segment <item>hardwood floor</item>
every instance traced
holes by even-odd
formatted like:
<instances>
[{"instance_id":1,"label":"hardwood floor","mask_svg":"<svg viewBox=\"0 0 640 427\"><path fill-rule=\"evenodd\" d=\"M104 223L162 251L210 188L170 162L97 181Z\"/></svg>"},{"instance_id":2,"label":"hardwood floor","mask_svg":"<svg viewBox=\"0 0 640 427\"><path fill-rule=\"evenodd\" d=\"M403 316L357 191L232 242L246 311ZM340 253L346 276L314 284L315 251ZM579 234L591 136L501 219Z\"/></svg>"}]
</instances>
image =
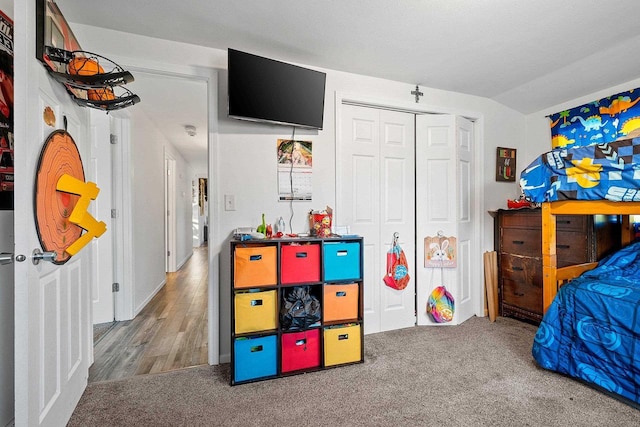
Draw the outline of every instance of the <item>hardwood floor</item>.
<instances>
[{"instance_id":1,"label":"hardwood floor","mask_svg":"<svg viewBox=\"0 0 640 427\"><path fill-rule=\"evenodd\" d=\"M204 246L194 249L193 255L177 273L167 273L166 284L133 320L116 323L94 346L94 363L89 370L89 382L93 382L166 371L207 363L208 347L207 316L208 248Z\"/></svg>"}]
</instances>

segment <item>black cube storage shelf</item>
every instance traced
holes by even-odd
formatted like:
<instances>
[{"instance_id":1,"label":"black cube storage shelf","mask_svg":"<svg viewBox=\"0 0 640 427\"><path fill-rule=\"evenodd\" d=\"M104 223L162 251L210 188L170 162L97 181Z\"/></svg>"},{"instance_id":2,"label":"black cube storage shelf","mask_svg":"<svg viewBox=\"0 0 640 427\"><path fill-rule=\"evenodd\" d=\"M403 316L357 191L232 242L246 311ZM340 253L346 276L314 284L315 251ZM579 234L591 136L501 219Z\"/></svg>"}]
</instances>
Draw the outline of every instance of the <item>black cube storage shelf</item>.
<instances>
[{"instance_id":1,"label":"black cube storage shelf","mask_svg":"<svg viewBox=\"0 0 640 427\"><path fill-rule=\"evenodd\" d=\"M231 261L231 385L239 384L322 370L364 361L363 298L363 239L359 237L312 238L271 239L242 241L233 239L230 243ZM321 306L319 319L294 315L286 316L281 314L287 295L295 294L298 299L291 297L292 301L310 301ZM302 299L307 293L313 297Z\"/></svg>"}]
</instances>

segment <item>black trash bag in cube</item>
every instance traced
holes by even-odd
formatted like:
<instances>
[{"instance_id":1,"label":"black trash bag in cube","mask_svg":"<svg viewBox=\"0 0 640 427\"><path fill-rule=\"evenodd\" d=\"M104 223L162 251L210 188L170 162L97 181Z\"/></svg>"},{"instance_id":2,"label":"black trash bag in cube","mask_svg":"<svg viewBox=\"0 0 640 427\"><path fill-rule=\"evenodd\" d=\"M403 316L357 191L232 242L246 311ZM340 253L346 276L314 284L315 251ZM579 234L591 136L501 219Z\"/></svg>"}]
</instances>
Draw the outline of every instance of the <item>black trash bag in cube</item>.
<instances>
[{"instance_id":1,"label":"black trash bag in cube","mask_svg":"<svg viewBox=\"0 0 640 427\"><path fill-rule=\"evenodd\" d=\"M310 286L298 286L291 288L284 289L283 300L280 313L281 323L281 328L285 330L296 329L306 329L315 323L319 322L321 317L321 308L320 303L316 297L310 294Z\"/></svg>"}]
</instances>

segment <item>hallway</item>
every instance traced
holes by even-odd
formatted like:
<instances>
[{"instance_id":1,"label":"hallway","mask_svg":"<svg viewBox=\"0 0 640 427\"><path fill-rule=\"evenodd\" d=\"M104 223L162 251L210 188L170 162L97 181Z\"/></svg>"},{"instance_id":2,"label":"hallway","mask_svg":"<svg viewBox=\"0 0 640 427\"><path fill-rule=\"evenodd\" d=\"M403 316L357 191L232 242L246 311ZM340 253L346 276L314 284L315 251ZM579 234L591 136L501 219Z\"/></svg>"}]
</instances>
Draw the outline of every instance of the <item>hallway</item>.
<instances>
[{"instance_id":1,"label":"hallway","mask_svg":"<svg viewBox=\"0 0 640 427\"><path fill-rule=\"evenodd\" d=\"M89 371L89 383L94 382L173 370L207 363L208 350L207 325L208 246L195 247L193 254L178 272L167 274L166 284L134 319L117 323L94 344L94 362Z\"/></svg>"}]
</instances>

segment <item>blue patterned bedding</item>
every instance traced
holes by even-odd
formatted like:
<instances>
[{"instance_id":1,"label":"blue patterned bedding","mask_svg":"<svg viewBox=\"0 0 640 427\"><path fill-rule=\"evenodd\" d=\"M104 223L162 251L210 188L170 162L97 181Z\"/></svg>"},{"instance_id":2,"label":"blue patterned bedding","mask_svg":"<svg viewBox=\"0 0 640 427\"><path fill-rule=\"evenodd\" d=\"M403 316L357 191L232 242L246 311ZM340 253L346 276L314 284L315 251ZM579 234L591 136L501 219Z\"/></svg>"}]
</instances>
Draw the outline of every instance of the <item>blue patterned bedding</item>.
<instances>
[{"instance_id":1,"label":"blue patterned bedding","mask_svg":"<svg viewBox=\"0 0 640 427\"><path fill-rule=\"evenodd\" d=\"M545 315L535 336L532 351L533 357L541 367L584 380L636 403L640 403L640 243L633 243L600 262L596 268L587 272L560 288L557 295Z\"/></svg>"},{"instance_id":2,"label":"blue patterned bedding","mask_svg":"<svg viewBox=\"0 0 640 427\"><path fill-rule=\"evenodd\" d=\"M561 200L601 200L605 199L615 201L640 201L640 137L607 143L580 147L556 149L540 156L521 173L520 185L526 199L531 202L537 203Z\"/></svg>"}]
</instances>

